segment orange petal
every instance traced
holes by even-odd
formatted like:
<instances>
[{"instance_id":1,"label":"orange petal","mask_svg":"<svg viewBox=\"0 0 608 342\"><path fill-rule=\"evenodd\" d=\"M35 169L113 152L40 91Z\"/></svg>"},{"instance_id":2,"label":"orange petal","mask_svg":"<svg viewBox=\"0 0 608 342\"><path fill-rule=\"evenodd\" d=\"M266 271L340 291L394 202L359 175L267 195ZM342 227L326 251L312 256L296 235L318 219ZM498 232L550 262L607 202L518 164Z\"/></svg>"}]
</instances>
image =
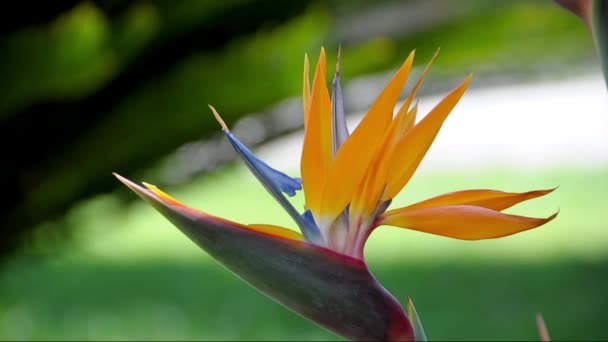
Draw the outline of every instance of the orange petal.
<instances>
[{"instance_id":1,"label":"orange petal","mask_svg":"<svg viewBox=\"0 0 608 342\"><path fill-rule=\"evenodd\" d=\"M396 117L407 114L410 106L423 82L430 71L431 68L438 56L440 49L438 49L431 58L418 80L414 86L406 99L402 104ZM400 137L414 124L415 120L415 114L413 118L409 117L407 120L403 120L403 123L399 132Z\"/></svg>"},{"instance_id":2,"label":"orange petal","mask_svg":"<svg viewBox=\"0 0 608 342\"><path fill-rule=\"evenodd\" d=\"M395 105L407 80L413 62L414 52L412 52L374 103L353 133L340 148L328 175L327 185L324 190L321 216L333 219L341 212L351 200L358 186L362 181L386 130L389 126L392 120Z\"/></svg>"},{"instance_id":3,"label":"orange petal","mask_svg":"<svg viewBox=\"0 0 608 342\"><path fill-rule=\"evenodd\" d=\"M303 241L305 240L303 236L297 232L289 229L278 226L273 225L261 224L249 224L248 227L255 231L266 234L274 236L282 237L287 239Z\"/></svg>"},{"instance_id":4,"label":"orange petal","mask_svg":"<svg viewBox=\"0 0 608 342\"><path fill-rule=\"evenodd\" d=\"M326 61L324 48L322 49L314 76L307 127L305 134L302 154L301 171L305 196L306 208L310 209L313 213L318 213L321 205L321 199L323 188L332 158L331 123L331 104L326 82Z\"/></svg>"},{"instance_id":5,"label":"orange petal","mask_svg":"<svg viewBox=\"0 0 608 342\"><path fill-rule=\"evenodd\" d=\"M501 211L521 202L548 194L556 189L550 189L548 190L538 190L521 193L514 193L492 190L468 190L453 192L437 196L408 206L407 209L415 209L439 206L452 205L469 205L482 207L499 211Z\"/></svg>"},{"instance_id":6,"label":"orange petal","mask_svg":"<svg viewBox=\"0 0 608 342\"><path fill-rule=\"evenodd\" d=\"M304 62L303 79L303 102L304 124L305 129L307 124L310 107L310 95L309 72L309 60L307 54L305 54Z\"/></svg>"},{"instance_id":7,"label":"orange petal","mask_svg":"<svg viewBox=\"0 0 608 342\"><path fill-rule=\"evenodd\" d=\"M414 209L401 208L386 212L381 219L381 224L396 226L443 236L466 240L475 240L496 238L506 236L541 226L555 218L557 213L545 219L527 217L505 214L498 211L481 207L468 205L447 205L434 207Z\"/></svg>"},{"instance_id":8,"label":"orange petal","mask_svg":"<svg viewBox=\"0 0 608 342\"><path fill-rule=\"evenodd\" d=\"M394 198L410 179L430 147L443 123L462 96L468 85L473 75L469 75L464 82L443 99L431 112L416 125L406 133L396 146L389 168L387 192L388 198Z\"/></svg>"},{"instance_id":9,"label":"orange petal","mask_svg":"<svg viewBox=\"0 0 608 342\"><path fill-rule=\"evenodd\" d=\"M414 126L417 114L418 104L416 104L410 111L403 115L404 117L400 122L397 128L398 130L396 133L396 138L402 138L404 135L406 133ZM401 110L398 114L399 115L401 114Z\"/></svg>"},{"instance_id":10,"label":"orange petal","mask_svg":"<svg viewBox=\"0 0 608 342\"><path fill-rule=\"evenodd\" d=\"M183 204L171 196L154 185L150 184L151 183L142 182L142 183L145 187L164 200L174 205L180 206L183 207L188 207Z\"/></svg>"},{"instance_id":11,"label":"orange petal","mask_svg":"<svg viewBox=\"0 0 608 342\"><path fill-rule=\"evenodd\" d=\"M382 197L382 193L386 188L386 180L390 158L388 157L393 153L400 131L407 127L412 125L417 111L417 104L411 111L404 115L397 115L384 135L382 143L369 167L365 177L365 181L355 194L352 201L350 209L351 219L354 220L356 215L368 215L373 213Z\"/></svg>"}]
</instances>

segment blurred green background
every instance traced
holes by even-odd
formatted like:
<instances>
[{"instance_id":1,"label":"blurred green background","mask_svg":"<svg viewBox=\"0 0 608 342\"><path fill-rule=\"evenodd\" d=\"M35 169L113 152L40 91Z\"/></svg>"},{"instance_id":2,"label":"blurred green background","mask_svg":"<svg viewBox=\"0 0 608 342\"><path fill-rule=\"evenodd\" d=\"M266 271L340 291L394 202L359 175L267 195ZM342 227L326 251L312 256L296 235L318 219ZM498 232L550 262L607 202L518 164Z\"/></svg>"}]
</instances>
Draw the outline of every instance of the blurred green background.
<instances>
[{"instance_id":1,"label":"blurred green background","mask_svg":"<svg viewBox=\"0 0 608 342\"><path fill-rule=\"evenodd\" d=\"M262 296L221 267L110 176L112 172L159 185L184 202L207 212L245 223L268 223L295 226L239 163L218 134L218 126L206 107L213 104L250 146L261 146L302 128L300 98L303 54L307 52L315 63L320 46L327 48L330 67L335 62L337 46L343 44L343 78L347 96L362 88L364 95L346 101L350 113L364 110L379 91L378 84L415 48L417 73L439 46L442 52L420 96L442 95L470 72L476 73L472 89L483 90L540 82L557 83L581 75L602 76L590 36L578 19L550 1L449 0L321 1L112 1L59 1L42 5L25 1L3 13L0 44L0 134L5 150L0 177L5 194L0 211L2 264L0 270L0 340L324 340L337 338ZM403 204L462 188L489 188L514 191L560 186L554 194L514 209L516 213L545 217L559 208L559 217L544 228L499 240L466 242L384 227L373 235L365 252L373 272L400 301L411 295L431 340L538 340L534 317L542 311L554 340L606 340L608 269L608 177L608 158L600 153L599 162L548 163L528 169L524 160L504 167L482 161L466 167L431 168L417 174L396 202ZM573 139L573 132L563 131L563 140ZM516 101L506 94L495 101ZM555 110L548 101L546 111ZM539 126L538 142L544 134Z\"/></svg>"}]
</instances>

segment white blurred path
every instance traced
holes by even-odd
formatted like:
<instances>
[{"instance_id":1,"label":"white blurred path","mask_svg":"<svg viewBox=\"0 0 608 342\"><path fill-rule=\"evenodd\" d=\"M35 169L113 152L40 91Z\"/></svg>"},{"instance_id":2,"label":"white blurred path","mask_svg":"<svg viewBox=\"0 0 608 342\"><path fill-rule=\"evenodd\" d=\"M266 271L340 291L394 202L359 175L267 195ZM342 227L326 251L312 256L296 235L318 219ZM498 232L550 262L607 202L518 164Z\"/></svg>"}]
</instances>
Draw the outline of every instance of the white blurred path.
<instances>
[{"instance_id":1,"label":"white blurred path","mask_svg":"<svg viewBox=\"0 0 608 342\"><path fill-rule=\"evenodd\" d=\"M464 168L507 167L520 169L561 166L570 167L608 167L608 91L601 75L584 75L577 78L541 83L535 83L480 89L474 87L475 81L447 120L421 166L426 169L441 168ZM258 148L257 153L272 166L284 170L298 170L303 135L301 131L275 140ZM426 114L440 100L440 96L420 97L419 113ZM350 116L349 126L351 130L362 116Z\"/></svg>"}]
</instances>

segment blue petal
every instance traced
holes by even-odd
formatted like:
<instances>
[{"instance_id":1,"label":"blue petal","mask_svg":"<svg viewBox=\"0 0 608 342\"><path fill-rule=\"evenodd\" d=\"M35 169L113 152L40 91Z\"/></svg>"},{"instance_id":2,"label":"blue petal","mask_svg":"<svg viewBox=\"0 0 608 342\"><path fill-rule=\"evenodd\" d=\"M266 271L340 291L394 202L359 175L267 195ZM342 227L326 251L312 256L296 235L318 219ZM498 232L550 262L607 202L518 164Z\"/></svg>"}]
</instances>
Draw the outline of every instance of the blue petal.
<instances>
[{"instance_id":1,"label":"blue petal","mask_svg":"<svg viewBox=\"0 0 608 342\"><path fill-rule=\"evenodd\" d=\"M311 211L308 209L307 209L302 216L302 219L306 221L307 223L311 225L316 226L316 224L314 220L314 218Z\"/></svg>"},{"instance_id":2,"label":"blue petal","mask_svg":"<svg viewBox=\"0 0 608 342\"><path fill-rule=\"evenodd\" d=\"M239 154L246 162L252 171L263 182L268 184L272 188L271 192L276 191L285 193L291 196L295 196L297 190L302 190L302 181L298 178L293 178L271 167L258 158L230 132L225 132L232 145Z\"/></svg>"},{"instance_id":3,"label":"blue petal","mask_svg":"<svg viewBox=\"0 0 608 342\"><path fill-rule=\"evenodd\" d=\"M338 55L338 62L336 67L336 71L332 86L332 147L333 155L335 156L340 147L349 136L348 128L347 128L345 116L345 112L341 86L340 81L340 49Z\"/></svg>"},{"instance_id":4,"label":"blue petal","mask_svg":"<svg viewBox=\"0 0 608 342\"><path fill-rule=\"evenodd\" d=\"M224 129L225 134L234 148L244 161L246 165L267 190L283 207L290 215L298 225L304 236L309 242L318 243L322 241L320 232L314 221L305 220L285 197L282 193L286 193L290 196L294 196L297 190L302 190L302 181L298 178L293 178L273 168L266 164L258 158L228 130Z\"/></svg>"}]
</instances>

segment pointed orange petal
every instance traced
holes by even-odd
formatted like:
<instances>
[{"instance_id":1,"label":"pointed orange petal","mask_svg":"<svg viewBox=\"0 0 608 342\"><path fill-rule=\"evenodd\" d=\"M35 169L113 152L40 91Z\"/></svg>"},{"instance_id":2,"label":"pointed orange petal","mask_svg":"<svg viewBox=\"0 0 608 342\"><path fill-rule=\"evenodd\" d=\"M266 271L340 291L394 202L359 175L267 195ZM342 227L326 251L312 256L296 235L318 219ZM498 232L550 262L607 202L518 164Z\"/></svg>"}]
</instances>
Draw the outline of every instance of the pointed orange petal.
<instances>
[{"instance_id":1,"label":"pointed orange petal","mask_svg":"<svg viewBox=\"0 0 608 342\"><path fill-rule=\"evenodd\" d=\"M395 105L407 80L413 62L414 52L412 52L374 103L353 133L340 148L330 170L326 186L323 195L323 204L321 216L333 219L342 211L351 200L354 193L364 177L375 152L392 120Z\"/></svg>"},{"instance_id":2,"label":"pointed orange petal","mask_svg":"<svg viewBox=\"0 0 608 342\"><path fill-rule=\"evenodd\" d=\"M301 171L305 196L306 208L310 209L313 213L318 213L321 205L321 199L323 188L332 158L331 123L331 104L326 82L326 60L324 48L322 49L314 76L307 127L305 134L302 154Z\"/></svg>"},{"instance_id":3,"label":"pointed orange petal","mask_svg":"<svg viewBox=\"0 0 608 342\"><path fill-rule=\"evenodd\" d=\"M368 168L363 184L354 195L350 209L351 219L354 220L356 215L368 215L373 213L380 201L383 193L386 189L386 181L390 157L393 153L400 132L413 124L416 115L417 105L411 111L404 115L400 112L393 121L386 132L379 149L377 149L374 159Z\"/></svg>"},{"instance_id":4,"label":"pointed orange petal","mask_svg":"<svg viewBox=\"0 0 608 342\"><path fill-rule=\"evenodd\" d=\"M303 102L304 124L305 129L307 124L310 107L310 95L309 72L309 61L308 56L309 55L305 54L304 62L303 79Z\"/></svg>"},{"instance_id":5,"label":"pointed orange petal","mask_svg":"<svg viewBox=\"0 0 608 342\"><path fill-rule=\"evenodd\" d=\"M273 225L261 224L249 224L248 227L255 231L269 235L281 237L288 239L295 240L303 241L305 240L303 236L297 232L289 229L278 226Z\"/></svg>"},{"instance_id":6,"label":"pointed orange petal","mask_svg":"<svg viewBox=\"0 0 608 342\"><path fill-rule=\"evenodd\" d=\"M405 114L398 127L398 132L396 132L396 138L401 138L414 126L417 114L418 106L418 104L415 104L413 108L410 111Z\"/></svg>"},{"instance_id":7,"label":"pointed orange petal","mask_svg":"<svg viewBox=\"0 0 608 342\"><path fill-rule=\"evenodd\" d=\"M401 208L386 212L381 219L381 224L396 226L443 236L466 240L475 240L497 238L513 234L540 226L550 221L556 217L557 213L545 219L527 217L505 214L498 211L481 207L468 205L448 205L434 207L414 209Z\"/></svg>"},{"instance_id":8,"label":"pointed orange petal","mask_svg":"<svg viewBox=\"0 0 608 342\"><path fill-rule=\"evenodd\" d=\"M180 206L183 207L188 207L183 204L171 196L154 185L150 184L151 183L142 182L143 185L159 197L168 202L174 205Z\"/></svg>"},{"instance_id":9,"label":"pointed orange petal","mask_svg":"<svg viewBox=\"0 0 608 342\"><path fill-rule=\"evenodd\" d=\"M388 198L394 198L410 179L430 147L443 123L462 96L467 87L470 82L472 76L469 75L464 82L443 99L431 112L416 125L400 140L395 149L389 168L387 194Z\"/></svg>"},{"instance_id":10,"label":"pointed orange petal","mask_svg":"<svg viewBox=\"0 0 608 342\"><path fill-rule=\"evenodd\" d=\"M501 211L521 202L542 196L550 193L556 189L550 189L546 190L538 190L521 193L513 193L494 190L468 190L453 192L437 196L408 206L407 209L415 209L447 205L471 205Z\"/></svg>"},{"instance_id":11,"label":"pointed orange petal","mask_svg":"<svg viewBox=\"0 0 608 342\"><path fill-rule=\"evenodd\" d=\"M376 206L382 191L384 190L386 177L386 155L390 154L391 149L393 149L395 140L399 127L405 116L399 114L391 123L384 135L380 146L377 150L372 161L367 168L364 180L357 188L352 198L349 211L351 221L356 221L357 217L371 214Z\"/></svg>"},{"instance_id":12,"label":"pointed orange petal","mask_svg":"<svg viewBox=\"0 0 608 342\"><path fill-rule=\"evenodd\" d=\"M402 104L397 115L397 116L404 115L408 112L409 108L421 86L438 56L440 49L438 49L431 58L418 80L414 86L406 99ZM415 120L415 114L414 117L403 121L402 127L399 132L399 136L403 136L404 133L414 124Z\"/></svg>"}]
</instances>

